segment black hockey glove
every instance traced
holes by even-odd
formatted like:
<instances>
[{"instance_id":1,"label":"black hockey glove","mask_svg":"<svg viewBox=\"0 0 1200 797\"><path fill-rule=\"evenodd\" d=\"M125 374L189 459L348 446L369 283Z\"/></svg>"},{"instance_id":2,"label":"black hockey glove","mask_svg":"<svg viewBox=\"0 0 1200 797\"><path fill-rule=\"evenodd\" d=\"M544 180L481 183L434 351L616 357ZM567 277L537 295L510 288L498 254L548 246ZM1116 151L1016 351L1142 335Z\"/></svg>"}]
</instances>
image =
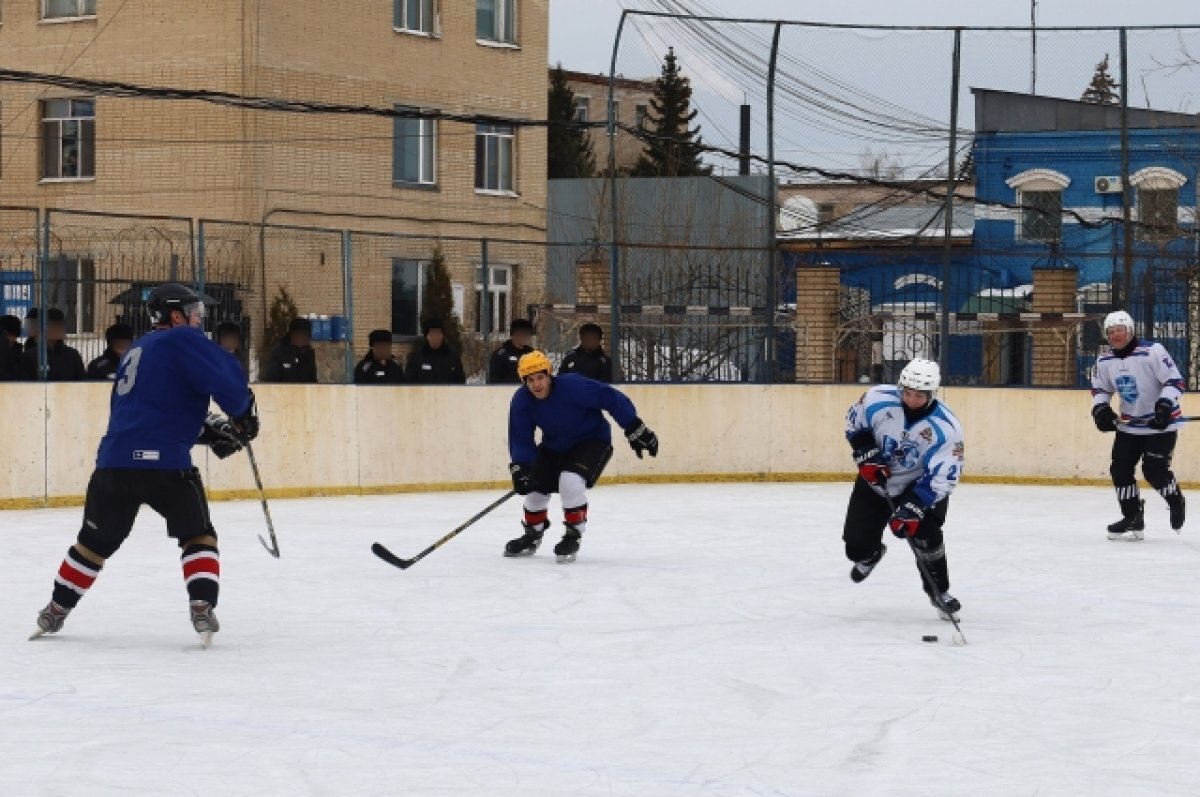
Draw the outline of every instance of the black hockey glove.
<instances>
[{"instance_id":1,"label":"black hockey glove","mask_svg":"<svg viewBox=\"0 0 1200 797\"><path fill-rule=\"evenodd\" d=\"M912 537L916 535L925 513L924 509L910 501L896 509L889 520L889 528L896 537L901 538Z\"/></svg>"},{"instance_id":2,"label":"black hockey glove","mask_svg":"<svg viewBox=\"0 0 1200 797\"><path fill-rule=\"evenodd\" d=\"M230 418L236 430L237 438L243 445L252 441L259 435L260 424L257 412L255 395L250 390L249 395L249 403L245 412L238 416Z\"/></svg>"},{"instance_id":3,"label":"black hockey glove","mask_svg":"<svg viewBox=\"0 0 1200 797\"><path fill-rule=\"evenodd\" d=\"M197 442L208 446L219 459L224 459L242 450L243 446L232 423L225 417L211 413L206 419L201 433Z\"/></svg>"},{"instance_id":4,"label":"black hockey glove","mask_svg":"<svg viewBox=\"0 0 1200 797\"><path fill-rule=\"evenodd\" d=\"M890 474L890 469L882 460L882 456L878 447L860 449L853 452L854 461L858 467L859 475L871 486L881 489L885 487Z\"/></svg>"},{"instance_id":5,"label":"black hockey glove","mask_svg":"<svg viewBox=\"0 0 1200 797\"><path fill-rule=\"evenodd\" d=\"M1117 415L1110 405L1106 404L1095 404L1092 410L1092 415L1097 429L1101 432L1115 432L1117 429Z\"/></svg>"},{"instance_id":6,"label":"black hockey glove","mask_svg":"<svg viewBox=\"0 0 1200 797\"><path fill-rule=\"evenodd\" d=\"M632 449L639 459L643 458L643 452L649 452L652 457L656 457L659 449L658 437L639 418L635 418L628 426L624 427L625 435Z\"/></svg>"},{"instance_id":7,"label":"black hockey glove","mask_svg":"<svg viewBox=\"0 0 1200 797\"><path fill-rule=\"evenodd\" d=\"M522 463L510 463L509 469L512 478L514 491L522 496L527 495L533 490L533 473L530 467Z\"/></svg>"},{"instance_id":8,"label":"black hockey glove","mask_svg":"<svg viewBox=\"0 0 1200 797\"><path fill-rule=\"evenodd\" d=\"M1157 430L1165 430L1171 425L1175 408L1174 402L1166 398L1157 400L1154 406L1154 411L1153 418L1147 422L1147 427Z\"/></svg>"}]
</instances>

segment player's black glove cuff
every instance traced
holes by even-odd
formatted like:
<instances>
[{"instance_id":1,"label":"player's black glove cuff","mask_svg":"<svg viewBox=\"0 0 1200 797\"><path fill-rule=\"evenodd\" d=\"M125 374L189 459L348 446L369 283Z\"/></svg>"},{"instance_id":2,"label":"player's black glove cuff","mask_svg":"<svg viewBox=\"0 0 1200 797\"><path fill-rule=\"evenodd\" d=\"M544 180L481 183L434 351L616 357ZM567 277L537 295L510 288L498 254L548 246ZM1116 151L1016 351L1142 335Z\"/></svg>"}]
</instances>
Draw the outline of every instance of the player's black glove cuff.
<instances>
[{"instance_id":1,"label":"player's black glove cuff","mask_svg":"<svg viewBox=\"0 0 1200 797\"><path fill-rule=\"evenodd\" d=\"M1153 418L1146 423L1148 427L1160 431L1165 430L1172 424L1175 405L1173 401L1164 398L1158 400L1155 404Z\"/></svg>"},{"instance_id":2,"label":"player's black glove cuff","mask_svg":"<svg viewBox=\"0 0 1200 797\"><path fill-rule=\"evenodd\" d=\"M636 418L624 428L625 435L632 449L639 459L643 458L643 452L649 452L652 457L656 457L659 449L658 437L638 418Z\"/></svg>"},{"instance_id":3,"label":"player's black glove cuff","mask_svg":"<svg viewBox=\"0 0 1200 797\"><path fill-rule=\"evenodd\" d=\"M1095 404L1092 410L1092 415L1097 429L1102 432L1115 432L1117 429L1117 415L1110 405L1106 404Z\"/></svg>"},{"instance_id":4,"label":"player's black glove cuff","mask_svg":"<svg viewBox=\"0 0 1200 797\"><path fill-rule=\"evenodd\" d=\"M200 435L197 442L210 448L219 459L224 459L236 453L242 449L242 444L238 438L236 430L231 422L227 418L211 413L206 419Z\"/></svg>"},{"instance_id":5,"label":"player's black glove cuff","mask_svg":"<svg viewBox=\"0 0 1200 797\"><path fill-rule=\"evenodd\" d=\"M249 403L245 412L231 419L236 431L237 438L243 444L253 441L258 436L260 429L260 424L257 412L255 397L252 390L249 393Z\"/></svg>"},{"instance_id":6,"label":"player's black glove cuff","mask_svg":"<svg viewBox=\"0 0 1200 797\"><path fill-rule=\"evenodd\" d=\"M533 489L533 473L531 468L523 463L515 463L510 463L509 468L513 483L514 491L523 496L529 494Z\"/></svg>"}]
</instances>

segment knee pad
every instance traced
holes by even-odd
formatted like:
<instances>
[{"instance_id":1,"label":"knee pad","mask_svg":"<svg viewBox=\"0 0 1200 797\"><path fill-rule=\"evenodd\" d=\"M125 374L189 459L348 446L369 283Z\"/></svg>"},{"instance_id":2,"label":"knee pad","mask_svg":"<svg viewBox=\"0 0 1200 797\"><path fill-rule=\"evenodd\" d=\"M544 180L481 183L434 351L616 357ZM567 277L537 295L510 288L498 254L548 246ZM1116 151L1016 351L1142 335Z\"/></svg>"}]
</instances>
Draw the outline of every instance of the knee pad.
<instances>
[{"instance_id":1,"label":"knee pad","mask_svg":"<svg viewBox=\"0 0 1200 797\"><path fill-rule=\"evenodd\" d=\"M544 513L548 508L550 501L550 495L545 493L535 491L528 494L524 497L523 506L526 513Z\"/></svg>"},{"instance_id":2,"label":"knee pad","mask_svg":"<svg viewBox=\"0 0 1200 797\"><path fill-rule=\"evenodd\" d=\"M563 507L578 507L587 505L587 484L584 477L577 473L570 471L565 471L560 474L559 481L559 491Z\"/></svg>"},{"instance_id":3,"label":"knee pad","mask_svg":"<svg viewBox=\"0 0 1200 797\"><path fill-rule=\"evenodd\" d=\"M91 528L85 526L80 532L77 538L77 546L86 550L86 552L104 561L111 557L120 546L123 540L115 542L105 540Z\"/></svg>"},{"instance_id":4,"label":"knee pad","mask_svg":"<svg viewBox=\"0 0 1200 797\"><path fill-rule=\"evenodd\" d=\"M1128 460L1120 460L1114 459L1110 465L1110 475L1114 484L1119 487L1125 485L1136 483L1135 472L1135 462Z\"/></svg>"},{"instance_id":5,"label":"knee pad","mask_svg":"<svg viewBox=\"0 0 1200 797\"><path fill-rule=\"evenodd\" d=\"M1153 452L1146 452L1143 459L1143 473L1147 481L1156 489L1161 489L1171 482L1170 466L1171 462L1171 456Z\"/></svg>"}]
</instances>

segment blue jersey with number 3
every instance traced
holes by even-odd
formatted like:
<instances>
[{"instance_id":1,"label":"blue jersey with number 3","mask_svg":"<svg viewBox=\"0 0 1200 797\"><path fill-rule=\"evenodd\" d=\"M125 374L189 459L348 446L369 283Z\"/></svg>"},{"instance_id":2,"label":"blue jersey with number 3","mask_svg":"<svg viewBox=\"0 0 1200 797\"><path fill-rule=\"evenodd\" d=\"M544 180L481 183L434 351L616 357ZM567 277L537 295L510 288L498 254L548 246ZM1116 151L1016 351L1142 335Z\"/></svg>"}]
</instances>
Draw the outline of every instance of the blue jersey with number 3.
<instances>
[{"instance_id":1,"label":"blue jersey with number 3","mask_svg":"<svg viewBox=\"0 0 1200 797\"><path fill-rule=\"evenodd\" d=\"M190 452L201 431L212 398L230 416L242 415L249 407L249 389L246 375L234 356L218 347L199 329L182 326L152 332L138 340L122 359L115 376L108 429L100 444L97 459L97 468L187 469L192 467Z\"/></svg>"}]
</instances>

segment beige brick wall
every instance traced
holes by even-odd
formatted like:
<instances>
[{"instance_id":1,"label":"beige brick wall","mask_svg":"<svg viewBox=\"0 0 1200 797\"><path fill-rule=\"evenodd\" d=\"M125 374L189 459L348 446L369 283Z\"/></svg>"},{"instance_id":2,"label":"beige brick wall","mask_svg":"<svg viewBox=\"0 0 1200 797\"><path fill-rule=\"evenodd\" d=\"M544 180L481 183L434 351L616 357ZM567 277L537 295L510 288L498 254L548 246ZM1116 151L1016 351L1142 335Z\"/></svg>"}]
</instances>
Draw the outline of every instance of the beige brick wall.
<instances>
[{"instance_id":1,"label":"beige brick wall","mask_svg":"<svg viewBox=\"0 0 1200 797\"><path fill-rule=\"evenodd\" d=\"M1042 321L1036 323L1032 332L1032 385L1037 386L1069 386L1074 384L1076 376L1075 326L1066 322ZM1078 271L1074 268L1057 268L1053 269L1034 269L1033 313L1070 313L1075 311Z\"/></svg>"},{"instance_id":2,"label":"beige brick wall","mask_svg":"<svg viewBox=\"0 0 1200 797\"><path fill-rule=\"evenodd\" d=\"M653 83L648 81L638 85L631 82L618 83L614 88L614 98L618 104L617 117L618 122L632 127L636 125L636 105L649 106L653 91ZM597 80L568 79L568 84L577 97L587 97L589 101L589 119L594 122L607 120L608 83L607 76ZM644 150L644 142L627 132L619 130L616 136L616 159L618 172L628 171L635 165ZM604 128L592 128L589 133L595 155L598 172L603 172L609 168L609 138Z\"/></svg>"}]
</instances>

